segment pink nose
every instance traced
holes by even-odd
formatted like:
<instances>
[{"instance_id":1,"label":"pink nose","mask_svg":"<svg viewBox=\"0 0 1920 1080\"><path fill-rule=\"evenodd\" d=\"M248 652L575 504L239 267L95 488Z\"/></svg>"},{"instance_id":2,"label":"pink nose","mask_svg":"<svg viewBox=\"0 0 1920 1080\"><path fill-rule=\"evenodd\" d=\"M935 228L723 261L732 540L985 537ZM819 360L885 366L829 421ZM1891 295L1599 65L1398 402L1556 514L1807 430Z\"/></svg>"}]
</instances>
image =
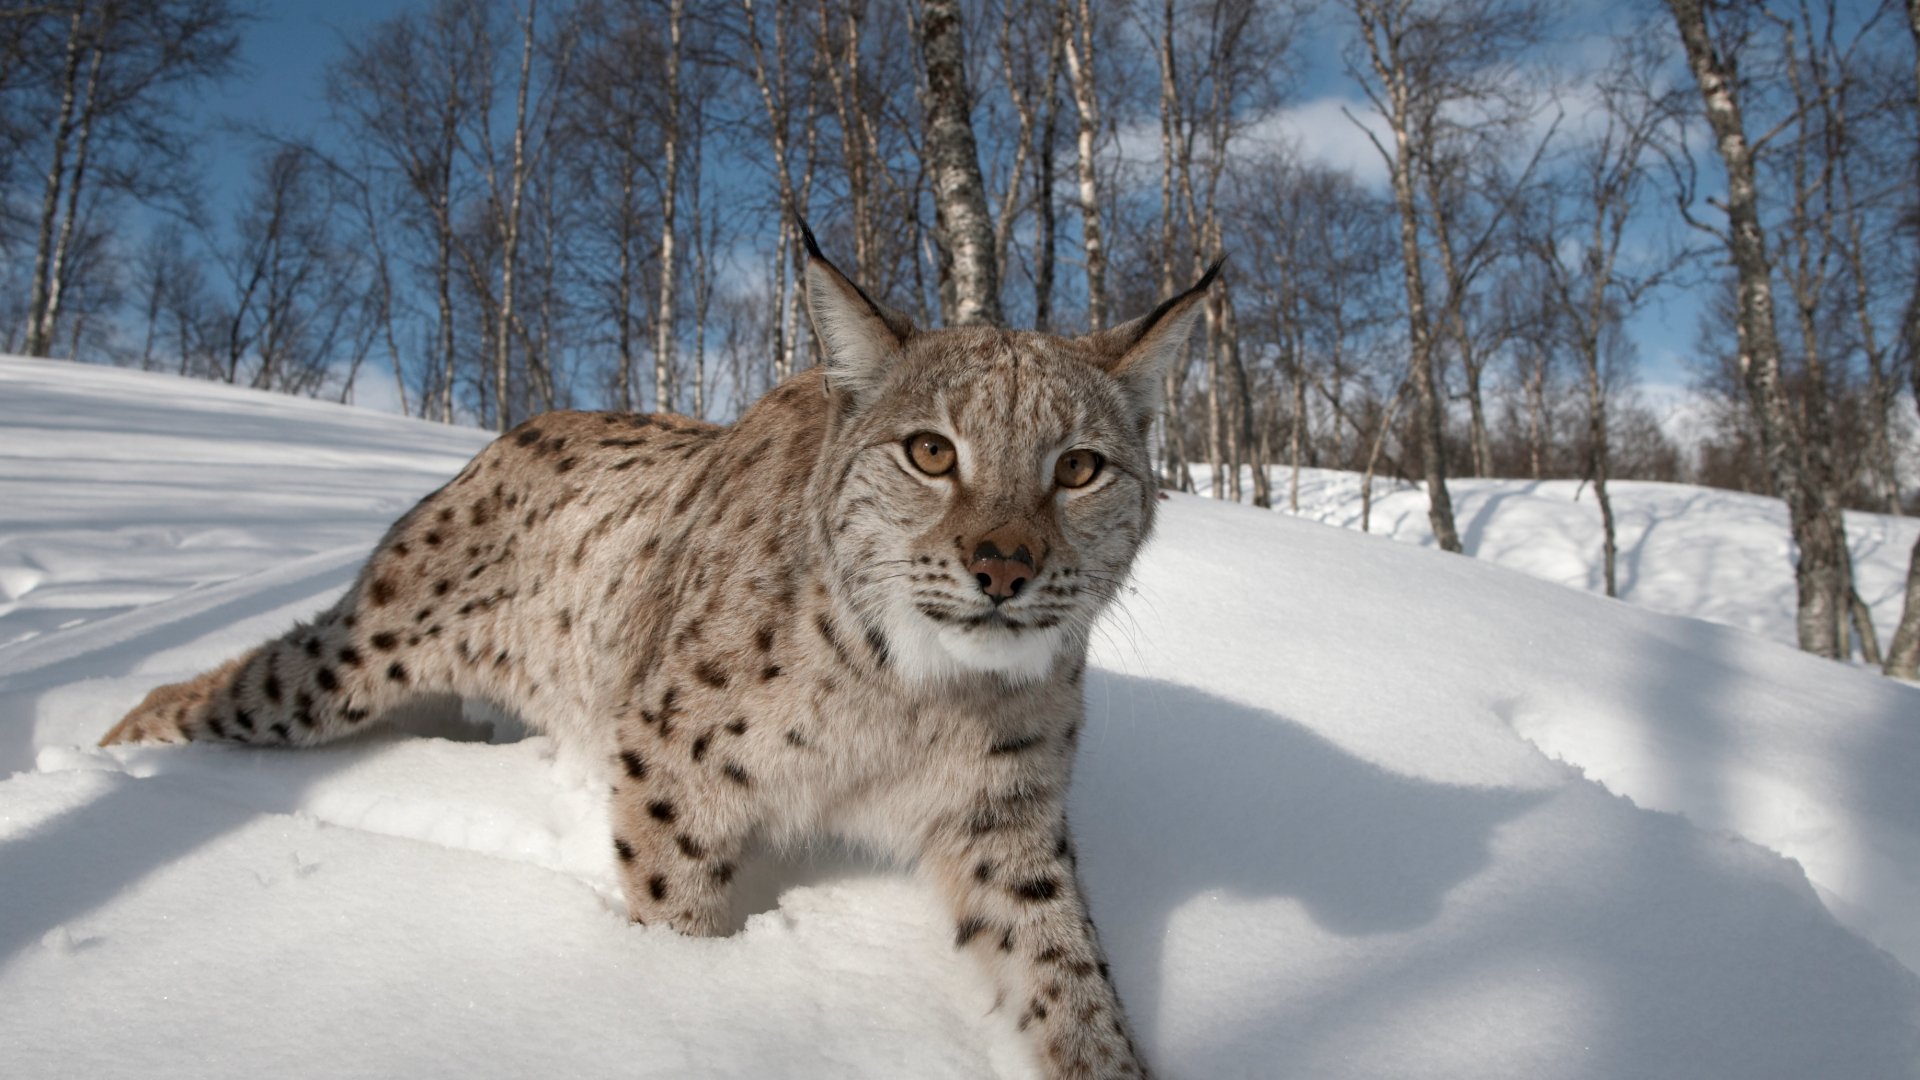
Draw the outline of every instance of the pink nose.
<instances>
[{"instance_id":1,"label":"pink nose","mask_svg":"<svg viewBox=\"0 0 1920 1080\"><path fill-rule=\"evenodd\" d=\"M967 569L975 578L983 592L997 605L1018 594L1021 588L1034 577L1037 571L1034 559L1026 543L1017 544L1011 552L1003 552L999 544L991 537L982 540L976 547Z\"/></svg>"},{"instance_id":2,"label":"pink nose","mask_svg":"<svg viewBox=\"0 0 1920 1080\"><path fill-rule=\"evenodd\" d=\"M1008 559L975 559L968 567L987 596L997 604L1016 595L1031 576L1031 570L1024 564Z\"/></svg>"}]
</instances>

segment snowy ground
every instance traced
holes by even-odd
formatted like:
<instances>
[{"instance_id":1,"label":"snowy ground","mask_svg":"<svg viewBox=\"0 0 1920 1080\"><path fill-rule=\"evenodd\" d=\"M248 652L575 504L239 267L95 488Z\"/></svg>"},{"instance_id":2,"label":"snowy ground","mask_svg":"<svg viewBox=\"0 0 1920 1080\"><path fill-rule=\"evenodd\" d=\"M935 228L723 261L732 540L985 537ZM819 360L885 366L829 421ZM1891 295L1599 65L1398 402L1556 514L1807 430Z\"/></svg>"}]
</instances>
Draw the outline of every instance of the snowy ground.
<instances>
[{"instance_id":1,"label":"snowy ground","mask_svg":"<svg viewBox=\"0 0 1920 1080\"><path fill-rule=\"evenodd\" d=\"M1915 1078L1920 1069L1920 691L1719 626L1593 598L1501 568L1288 517L1177 496L1099 648L1073 805L1094 912L1149 1055L1168 1078ZM903 873L831 850L761 860L744 879L736 936L700 942L623 922L596 795L553 763L545 741L423 713L405 731L306 753L90 746L152 684L189 675L330 601L391 516L450 475L485 436L348 409L97 368L0 359L0 783L0 1075L27 1077L1021 1077L1031 1075L983 980L953 951L934 899Z\"/></svg>"},{"instance_id":2,"label":"snowy ground","mask_svg":"<svg viewBox=\"0 0 1920 1080\"><path fill-rule=\"evenodd\" d=\"M1795 591L1787 513L1779 500L1696 486L1640 481L1610 482L1618 549L1616 582L1620 599L1652 610L1710 620L1794 644ZM1592 487L1576 481L1454 479L1448 486L1464 551L1471 556L1560 584L1604 595L1601 516ZM1848 511L1846 521L1859 592L1871 608L1883 648L1899 622L1911 550L1920 532L1920 519ZM1376 477L1369 531L1403 541L1434 547L1425 488ZM1336 470L1302 469L1298 515L1320 522L1358 530L1362 515L1360 475ZM1274 505L1287 507L1292 472L1285 467L1273 469ZM1203 465L1195 471L1196 483L1206 492L1209 475Z\"/></svg>"}]
</instances>

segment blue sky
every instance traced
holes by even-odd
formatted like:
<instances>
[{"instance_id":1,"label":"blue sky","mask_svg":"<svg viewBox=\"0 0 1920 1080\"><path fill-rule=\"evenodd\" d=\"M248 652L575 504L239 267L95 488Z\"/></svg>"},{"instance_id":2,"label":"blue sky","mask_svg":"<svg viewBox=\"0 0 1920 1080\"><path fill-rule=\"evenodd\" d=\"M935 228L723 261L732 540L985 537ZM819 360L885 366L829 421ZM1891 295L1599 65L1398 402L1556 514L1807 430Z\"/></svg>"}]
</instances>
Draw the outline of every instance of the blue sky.
<instances>
[{"instance_id":1,"label":"blue sky","mask_svg":"<svg viewBox=\"0 0 1920 1080\"><path fill-rule=\"evenodd\" d=\"M241 72L201 101L211 128L227 124L264 128L286 136L310 135L323 126L327 113L324 92L325 68L344 43L374 23L420 5L383 0L271 0L257 7L258 17L244 35ZM1323 27L1316 36L1327 40L1304 51L1319 59L1307 73L1298 100L1286 110L1286 124L1317 156L1352 168L1361 175L1383 177L1378 158L1357 128L1339 112L1341 105L1363 114L1367 105L1339 68L1337 46ZM1638 348L1640 380L1654 397L1676 395L1692 378L1685 365L1696 331L1699 307L1688 295L1669 293L1640 313L1631 324L1631 336ZM253 152L245 136L222 130L209 133L203 162L213 216L245 193ZM1593 53L1608 14L1594 13L1591 34L1563 37L1558 50L1572 64ZM377 377L366 381L372 386L384 385Z\"/></svg>"},{"instance_id":2,"label":"blue sky","mask_svg":"<svg viewBox=\"0 0 1920 1080\"><path fill-rule=\"evenodd\" d=\"M211 120L254 125L287 135L305 135L317 129L325 119L324 78L326 64L340 53L341 44L370 25L413 6L386 0L265 0L256 7L257 18L244 33L240 73L202 100ZM250 150L244 138L218 133L210 137L206 167L211 206L218 207L244 190L248 177Z\"/></svg>"}]
</instances>

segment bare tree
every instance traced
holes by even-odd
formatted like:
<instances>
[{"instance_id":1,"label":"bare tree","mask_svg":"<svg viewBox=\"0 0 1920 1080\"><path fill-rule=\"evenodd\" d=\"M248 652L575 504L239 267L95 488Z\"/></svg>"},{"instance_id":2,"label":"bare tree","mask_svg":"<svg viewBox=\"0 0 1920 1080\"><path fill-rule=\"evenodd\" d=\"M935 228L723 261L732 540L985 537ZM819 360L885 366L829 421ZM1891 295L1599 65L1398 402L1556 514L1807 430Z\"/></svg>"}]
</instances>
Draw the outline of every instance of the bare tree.
<instances>
[{"instance_id":1,"label":"bare tree","mask_svg":"<svg viewBox=\"0 0 1920 1080\"><path fill-rule=\"evenodd\" d=\"M535 39L536 0L528 0L522 23L522 44L509 168L508 191L497 216L500 251L500 272L501 290L495 325L493 365L497 430L505 431L511 424L508 390L514 307L515 265L519 247L522 202L527 176L527 107Z\"/></svg>"},{"instance_id":2,"label":"bare tree","mask_svg":"<svg viewBox=\"0 0 1920 1080\"><path fill-rule=\"evenodd\" d=\"M1143 36L1154 43L1158 67L1161 161L1160 290L1170 294L1175 278L1193 276L1226 249L1221 187L1243 132L1278 103L1296 30L1295 13L1288 7L1234 0L1208 0L1180 9L1173 0L1162 0ZM1251 381L1240 346L1232 292L1221 290L1208 299L1204 340L1208 447L1214 497L1242 498L1241 467L1251 464L1254 501L1261 506L1270 504L1269 479L1256 439ZM1169 442L1183 443L1178 408L1169 408ZM1170 391L1177 390L1178 373L1170 373ZM1176 241L1184 233L1184 250Z\"/></svg>"},{"instance_id":3,"label":"bare tree","mask_svg":"<svg viewBox=\"0 0 1920 1080\"><path fill-rule=\"evenodd\" d=\"M1236 205L1232 210L1242 296L1250 304L1250 319L1241 336L1257 350L1269 350L1288 390L1286 446L1293 474L1287 504L1297 512L1300 469L1319 461L1322 443L1339 467L1362 468L1391 434L1391 426L1372 432L1347 396L1351 390L1375 394L1361 366L1396 313L1385 276L1395 256L1384 206L1347 173L1277 155L1254 161L1238 177ZM1386 374L1387 386L1405 383L1405 372ZM1323 409L1329 423L1316 432L1315 415ZM1339 433L1350 427L1355 442L1349 446Z\"/></svg>"},{"instance_id":4,"label":"bare tree","mask_svg":"<svg viewBox=\"0 0 1920 1080\"><path fill-rule=\"evenodd\" d=\"M664 227L658 223L662 129L658 80L631 78L633 71L656 70L666 61L655 21L637 4L589 4L577 12L583 36L558 101L569 183L578 198L580 219L572 263L591 299L585 304L597 339L611 345L612 373L607 385L614 408L634 410L642 398L635 385L635 367L642 342L637 331L649 253L646 236Z\"/></svg>"},{"instance_id":5,"label":"bare tree","mask_svg":"<svg viewBox=\"0 0 1920 1080\"><path fill-rule=\"evenodd\" d=\"M794 173L794 126L802 107L810 114L813 110L811 101L797 102L790 76L789 30L793 6L782 2L773 4L770 48L762 39L758 23L756 0L740 0L745 17L744 32L749 54L748 67L765 113L767 143L771 150L778 197L776 220L777 238L772 264L776 296L776 317L771 325L774 379L783 379L795 370L799 336L790 329L798 309L800 244L792 222L807 211L808 184L796 183ZM813 132L811 123L803 125L803 131Z\"/></svg>"},{"instance_id":6,"label":"bare tree","mask_svg":"<svg viewBox=\"0 0 1920 1080\"><path fill-rule=\"evenodd\" d=\"M365 333L371 325L358 301L363 289L356 260L333 230L337 217L324 169L299 146L269 147L257 164L253 192L237 213L231 239L219 260L229 290L221 314L219 377L229 382L296 393L317 394L331 385L336 362L344 357L355 370L371 338Z\"/></svg>"},{"instance_id":7,"label":"bare tree","mask_svg":"<svg viewBox=\"0 0 1920 1080\"><path fill-rule=\"evenodd\" d=\"M660 410L675 411L674 377L676 337L675 322L677 257L675 247L679 224L676 212L679 178L683 108L679 81L683 58L684 0L668 0L667 34L668 47L663 80L666 106L661 125L662 137L661 219L659 253L659 292L655 315L654 359L655 367L655 400Z\"/></svg>"},{"instance_id":8,"label":"bare tree","mask_svg":"<svg viewBox=\"0 0 1920 1080\"><path fill-rule=\"evenodd\" d=\"M137 259L137 287L144 323L139 363L143 370L174 370L181 375L210 375L205 365L208 329L213 317L200 253L190 250L187 230L177 222L170 222L151 232ZM162 351L171 354L174 364L162 364Z\"/></svg>"},{"instance_id":9,"label":"bare tree","mask_svg":"<svg viewBox=\"0 0 1920 1080\"><path fill-rule=\"evenodd\" d=\"M458 262L466 259L455 213L468 178L460 167L460 139L478 105L477 81L483 74L487 37L480 10L454 0L438 0L423 15L397 17L347 45L345 55L329 70L328 95L348 136L376 162L380 183L393 185L403 210L398 219L419 245L429 276L436 320L431 332L436 361L424 374L420 401L423 414L431 410L444 422L454 422L460 334L455 309Z\"/></svg>"},{"instance_id":10,"label":"bare tree","mask_svg":"<svg viewBox=\"0 0 1920 1080\"><path fill-rule=\"evenodd\" d=\"M1920 680L1920 540L1916 540L1910 559L1901 620L1887 651L1884 670L1889 675L1909 680ZM1916 408L1920 410L1920 272L1915 272L1901 327L1901 343L1912 381L1912 392ZM1914 48L1914 83L1916 91L1920 93L1920 0L1906 0L1905 8ZM1920 110L1916 110L1915 119L1920 121Z\"/></svg>"},{"instance_id":11,"label":"bare tree","mask_svg":"<svg viewBox=\"0 0 1920 1080\"><path fill-rule=\"evenodd\" d=\"M1846 572L1844 525L1827 511L1817 477L1809 468L1806 443L1790 412L1775 321L1770 252L1759 208L1757 145L1749 140L1741 107L1741 85L1734 59L1746 27L1740 10L1709 10L1701 0L1668 0L1727 178L1727 192L1722 205L1727 227L1715 231L1727 248L1737 276L1737 360L1759 429L1762 451L1777 494L1785 500L1799 557L1796 564L1798 641L1803 650L1837 658L1845 652L1844 628L1851 589Z\"/></svg>"},{"instance_id":12,"label":"bare tree","mask_svg":"<svg viewBox=\"0 0 1920 1080\"><path fill-rule=\"evenodd\" d=\"M1564 189L1545 205L1545 215L1527 229L1529 249L1543 273L1540 279L1545 299L1584 370L1586 387L1587 470L1601 513L1603 528L1603 577L1606 595L1617 596L1615 519L1607 486L1612 466L1609 444L1608 381L1602 371L1603 337L1637 309L1686 257L1686 252L1672 252L1650 258L1622 258L1628 229L1642 203L1657 152L1676 134L1679 104L1659 82L1665 58L1646 44L1651 39L1637 32L1617 41L1614 63L1595 83L1601 104L1601 130L1573 153ZM1538 367L1534 395L1543 399L1544 349L1532 352ZM1534 451L1533 474L1541 475L1540 449Z\"/></svg>"},{"instance_id":13,"label":"bare tree","mask_svg":"<svg viewBox=\"0 0 1920 1080\"><path fill-rule=\"evenodd\" d=\"M1413 173L1413 138L1418 87L1410 60L1430 60L1416 50L1409 56L1408 44L1421 44L1422 23L1413 20L1410 5L1400 1L1354 0L1351 7L1365 45L1366 58L1378 85L1362 80L1375 107L1387 120L1395 146L1390 150L1374 141L1388 165L1400 224L1401 250L1409 327L1410 382L1419 403L1423 462L1429 498L1429 520L1441 549L1459 553L1462 549L1454 521L1450 494L1447 488L1443 438L1444 418L1442 389L1438 384L1435 361L1435 334L1427 308L1427 291L1421 257L1420 219Z\"/></svg>"},{"instance_id":14,"label":"bare tree","mask_svg":"<svg viewBox=\"0 0 1920 1080\"><path fill-rule=\"evenodd\" d=\"M1433 139L1450 126L1449 111L1500 98L1510 92L1508 66L1521 43L1535 40L1539 10L1526 0L1516 3L1493 0L1434 5L1411 0L1347 0L1358 34L1348 67L1389 129L1391 149L1367 131L1388 169L1400 227L1411 383L1418 410L1419 450L1429 498L1429 521L1441 549L1461 551L1446 479L1445 442L1445 395L1438 368L1440 333L1449 328L1465 301L1466 272L1456 263L1446 277L1446 302L1438 312L1431 310L1424 256L1423 223L1441 218L1448 207L1432 203L1436 190L1428 188L1429 205L1423 213L1420 189L1422 160L1438 160ZM1451 254L1454 246L1443 236L1437 248Z\"/></svg>"},{"instance_id":15,"label":"bare tree","mask_svg":"<svg viewBox=\"0 0 1920 1080\"><path fill-rule=\"evenodd\" d=\"M1064 25L1064 47L1076 117L1077 173L1083 250L1085 262L1089 330L1099 331L1106 326L1107 274L1096 151L1100 128L1099 99L1096 86L1094 48L1095 38L1094 7L1091 0L1059 0L1059 15Z\"/></svg>"},{"instance_id":16,"label":"bare tree","mask_svg":"<svg viewBox=\"0 0 1920 1080\"><path fill-rule=\"evenodd\" d=\"M172 169L187 151L176 103L178 94L226 75L232 68L242 16L225 0L74 0L44 9L64 15L65 30L57 69L42 87L49 105L43 120L47 146L34 250L25 350L32 356L51 355L64 293L71 286L74 251L88 193L97 185L150 200L175 194Z\"/></svg>"}]
</instances>

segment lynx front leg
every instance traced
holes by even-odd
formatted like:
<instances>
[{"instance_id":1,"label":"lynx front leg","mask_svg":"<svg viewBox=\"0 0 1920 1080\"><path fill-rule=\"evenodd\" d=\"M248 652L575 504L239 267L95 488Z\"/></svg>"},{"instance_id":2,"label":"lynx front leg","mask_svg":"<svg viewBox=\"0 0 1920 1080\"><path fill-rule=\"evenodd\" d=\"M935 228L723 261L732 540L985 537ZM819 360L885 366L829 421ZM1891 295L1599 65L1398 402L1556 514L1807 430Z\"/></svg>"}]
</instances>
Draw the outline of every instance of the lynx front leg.
<instances>
[{"instance_id":1,"label":"lynx front leg","mask_svg":"<svg viewBox=\"0 0 1920 1080\"><path fill-rule=\"evenodd\" d=\"M1079 888L1072 845L1061 806L984 800L967 820L941 832L930 841L921 863L951 898L956 917L955 947L974 950L999 970L1004 999L1018 1009L1018 1027L1030 1037L1049 1080L1144 1080L1150 1075L1135 1047Z\"/></svg>"},{"instance_id":2,"label":"lynx front leg","mask_svg":"<svg viewBox=\"0 0 1920 1080\"><path fill-rule=\"evenodd\" d=\"M751 811L744 792L719 789L711 780L684 770L676 772L664 764L658 744L645 750L626 749L619 752L612 806L613 844L630 917L643 925L663 922L692 936L718 936L726 930L733 874L751 827Z\"/></svg>"}]
</instances>

